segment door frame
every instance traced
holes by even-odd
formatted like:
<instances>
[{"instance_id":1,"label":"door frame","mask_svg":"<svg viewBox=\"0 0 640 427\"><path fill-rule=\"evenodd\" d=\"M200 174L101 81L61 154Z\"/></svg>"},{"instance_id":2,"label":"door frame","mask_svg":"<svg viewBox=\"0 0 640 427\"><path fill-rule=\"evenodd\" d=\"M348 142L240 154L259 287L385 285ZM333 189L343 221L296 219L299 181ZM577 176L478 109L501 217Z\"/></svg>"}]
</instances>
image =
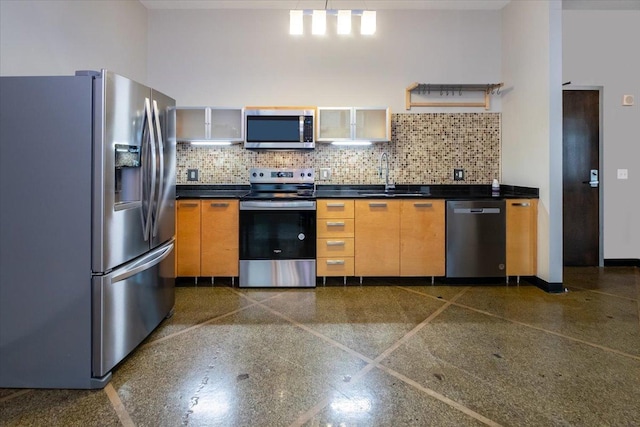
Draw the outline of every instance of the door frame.
<instances>
[{"instance_id":1,"label":"door frame","mask_svg":"<svg viewBox=\"0 0 640 427\"><path fill-rule=\"evenodd\" d=\"M604 97L604 86L595 86L573 85L569 83L563 87L563 95L565 90L587 90L598 91L599 95L599 133L598 152L599 162L598 166L599 170L598 203L599 203L598 210L598 220L599 222L598 227L599 233L598 266L603 268L604 264L604 206L604 174L603 131L603 113L604 107L603 103Z\"/></svg>"}]
</instances>

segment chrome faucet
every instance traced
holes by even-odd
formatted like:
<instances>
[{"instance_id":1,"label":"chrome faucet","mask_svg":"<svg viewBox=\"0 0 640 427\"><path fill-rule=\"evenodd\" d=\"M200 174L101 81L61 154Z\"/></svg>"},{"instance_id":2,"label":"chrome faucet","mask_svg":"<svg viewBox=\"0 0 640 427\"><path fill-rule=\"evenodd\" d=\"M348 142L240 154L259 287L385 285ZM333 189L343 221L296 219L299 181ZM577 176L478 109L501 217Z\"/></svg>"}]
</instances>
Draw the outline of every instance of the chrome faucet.
<instances>
[{"instance_id":1,"label":"chrome faucet","mask_svg":"<svg viewBox=\"0 0 640 427\"><path fill-rule=\"evenodd\" d=\"M388 191L395 188L395 185L389 183L389 160L387 152L383 152L380 157L379 168L379 177L382 178L383 168L383 162L384 160L386 166L385 171L385 192L389 192Z\"/></svg>"}]
</instances>

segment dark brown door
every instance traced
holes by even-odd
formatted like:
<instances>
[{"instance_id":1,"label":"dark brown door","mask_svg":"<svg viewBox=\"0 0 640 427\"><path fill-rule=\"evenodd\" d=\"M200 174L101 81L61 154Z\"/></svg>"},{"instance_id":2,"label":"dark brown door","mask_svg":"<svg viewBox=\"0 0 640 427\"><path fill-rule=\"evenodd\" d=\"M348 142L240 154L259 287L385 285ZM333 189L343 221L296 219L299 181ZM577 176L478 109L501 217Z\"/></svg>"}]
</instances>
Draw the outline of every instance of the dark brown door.
<instances>
[{"instance_id":1,"label":"dark brown door","mask_svg":"<svg viewBox=\"0 0 640 427\"><path fill-rule=\"evenodd\" d=\"M563 90L563 248L564 266L597 266L599 262L599 181L600 174L599 165L599 137L600 133L599 90ZM597 177L593 176L592 170L597 172Z\"/></svg>"}]
</instances>

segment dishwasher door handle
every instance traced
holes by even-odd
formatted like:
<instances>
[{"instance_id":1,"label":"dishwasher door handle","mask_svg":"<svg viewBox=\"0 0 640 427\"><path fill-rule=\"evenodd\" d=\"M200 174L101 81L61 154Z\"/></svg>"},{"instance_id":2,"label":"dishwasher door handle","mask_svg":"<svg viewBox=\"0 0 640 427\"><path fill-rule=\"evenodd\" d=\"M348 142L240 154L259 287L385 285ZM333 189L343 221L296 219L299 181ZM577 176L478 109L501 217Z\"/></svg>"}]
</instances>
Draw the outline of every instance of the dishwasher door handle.
<instances>
[{"instance_id":1,"label":"dishwasher door handle","mask_svg":"<svg viewBox=\"0 0 640 427\"><path fill-rule=\"evenodd\" d=\"M501 212L500 208L455 208L454 211L455 214L498 214Z\"/></svg>"}]
</instances>

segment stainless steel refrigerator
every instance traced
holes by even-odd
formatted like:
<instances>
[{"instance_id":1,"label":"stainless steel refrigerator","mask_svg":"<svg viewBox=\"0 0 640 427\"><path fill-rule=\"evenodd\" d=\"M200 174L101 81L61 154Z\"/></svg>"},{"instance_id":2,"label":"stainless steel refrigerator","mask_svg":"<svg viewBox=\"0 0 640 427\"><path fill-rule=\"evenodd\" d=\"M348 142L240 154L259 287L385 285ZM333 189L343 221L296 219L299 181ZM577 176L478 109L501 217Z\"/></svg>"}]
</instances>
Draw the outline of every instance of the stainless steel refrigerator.
<instances>
[{"instance_id":1,"label":"stainless steel refrigerator","mask_svg":"<svg viewBox=\"0 0 640 427\"><path fill-rule=\"evenodd\" d=\"M0 77L0 388L103 388L109 381L112 369L145 339L173 309L175 276L174 251L175 217L175 101L160 92L103 69L99 72L79 71L74 76L30 77Z\"/></svg>"}]
</instances>

